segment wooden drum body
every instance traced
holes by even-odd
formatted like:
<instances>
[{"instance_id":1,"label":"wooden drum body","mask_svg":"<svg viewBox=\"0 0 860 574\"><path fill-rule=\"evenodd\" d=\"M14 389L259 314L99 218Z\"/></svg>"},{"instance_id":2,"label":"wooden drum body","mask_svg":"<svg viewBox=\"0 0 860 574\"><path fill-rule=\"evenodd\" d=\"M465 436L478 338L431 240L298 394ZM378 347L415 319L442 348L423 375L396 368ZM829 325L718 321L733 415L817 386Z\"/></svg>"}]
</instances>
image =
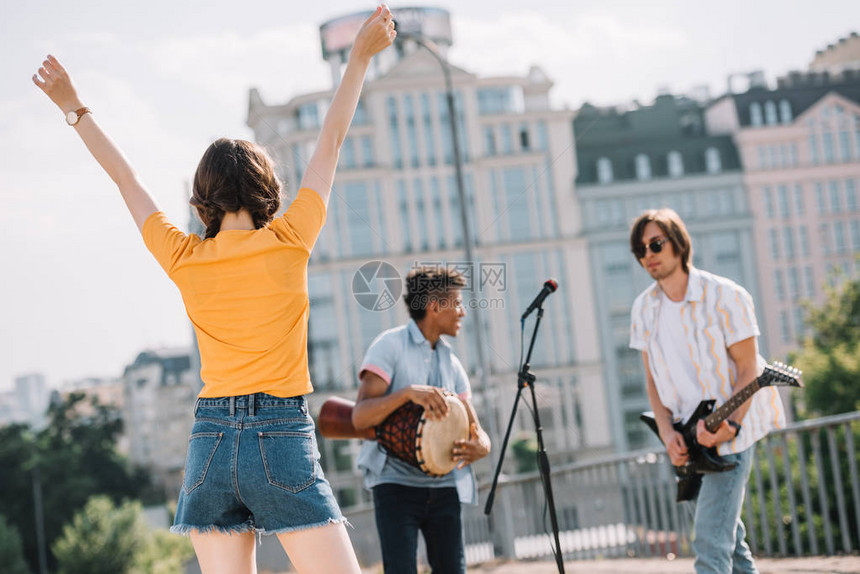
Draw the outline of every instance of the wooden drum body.
<instances>
[{"instance_id":1,"label":"wooden drum body","mask_svg":"<svg viewBox=\"0 0 860 574\"><path fill-rule=\"evenodd\" d=\"M450 410L445 418L432 420L427 418L423 407L411 402L400 407L389 415L375 430L358 431L352 426L351 417L353 403L336 397L325 401L318 418L320 433L327 438L374 438L386 449L387 453L419 469L429 476L438 477L449 473L460 463L453 458L452 452L455 440L469 440L469 420L466 408L460 399L449 393L445 398Z\"/></svg>"}]
</instances>

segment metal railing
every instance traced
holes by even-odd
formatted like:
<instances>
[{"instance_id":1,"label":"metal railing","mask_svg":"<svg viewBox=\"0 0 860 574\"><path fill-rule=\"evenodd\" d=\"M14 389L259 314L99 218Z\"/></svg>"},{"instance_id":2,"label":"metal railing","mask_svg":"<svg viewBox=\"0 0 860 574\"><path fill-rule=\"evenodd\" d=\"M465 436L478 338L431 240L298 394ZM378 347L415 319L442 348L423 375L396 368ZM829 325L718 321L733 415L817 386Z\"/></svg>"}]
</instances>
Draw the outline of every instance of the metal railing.
<instances>
[{"instance_id":1,"label":"metal railing","mask_svg":"<svg viewBox=\"0 0 860 574\"><path fill-rule=\"evenodd\" d=\"M742 514L748 530L748 541L756 556L830 555L860 551L860 480L857 469L855 441L860 439L860 412L794 423L758 442ZM675 477L664 451L643 450L564 466L552 471L552 484L556 502L562 550L566 559L585 559L601 557L690 556L694 502L675 503ZM507 553L518 559L551 557L551 534L539 474L531 473L507 478L499 483L499 496L512 508L513 520L505 532L493 531L494 521L482 513L483 506L465 507L463 515L468 563L482 562ZM372 507L364 506L344 510L355 527L350 535L363 564L380 561ZM483 501L488 485L481 486Z\"/></svg>"}]
</instances>

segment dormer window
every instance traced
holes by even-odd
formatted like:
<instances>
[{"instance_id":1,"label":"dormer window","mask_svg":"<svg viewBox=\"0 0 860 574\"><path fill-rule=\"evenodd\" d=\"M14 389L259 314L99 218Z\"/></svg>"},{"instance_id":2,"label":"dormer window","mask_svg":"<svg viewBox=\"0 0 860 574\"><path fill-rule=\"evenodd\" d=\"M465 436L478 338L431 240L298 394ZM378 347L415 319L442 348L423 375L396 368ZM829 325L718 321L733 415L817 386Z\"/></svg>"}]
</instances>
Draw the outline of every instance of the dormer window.
<instances>
[{"instance_id":1,"label":"dormer window","mask_svg":"<svg viewBox=\"0 0 860 574\"><path fill-rule=\"evenodd\" d=\"M757 102L755 102L750 105L750 124L755 127L763 125L763 118L761 105Z\"/></svg>"},{"instance_id":2,"label":"dormer window","mask_svg":"<svg viewBox=\"0 0 860 574\"><path fill-rule=\"evenodd\" d=\"M637 180L648 180L652 177L650 158L645 154L638 154L635 158L635 169Z\"/></svg>"},{"instance_id":3,"label":"dormer window","mask_svg":"<svg viewBox=\"0 0 860 574\"><path fill-rule=\"evenodd\" d=\"M684 173L683 161L680 152L676 151L670 151L667 157L669 177L681 177Z\"/></svg>"},{"instance_id":4,"label":"dormer window","mask_svg":"<svg viewBox=\"0 0 860 574\"><path fill-rule=\"evenodd\" d=\"M709 147L705 153L706 172L712 174L721 172L721 156L719 150L714 147Z\"/></svg>"},{"instance_id":5,"label":"dormer window","mask_svg":"<svg viewBox=\"0 0 860 574\"><path fill-rule=\"evenodd\" d=\"M602 157L597 160L597 174L598 182L602 184L607 184L613 182L613 173L612 164L609 158L605 157Z\"/></svg>"}]
</instances>

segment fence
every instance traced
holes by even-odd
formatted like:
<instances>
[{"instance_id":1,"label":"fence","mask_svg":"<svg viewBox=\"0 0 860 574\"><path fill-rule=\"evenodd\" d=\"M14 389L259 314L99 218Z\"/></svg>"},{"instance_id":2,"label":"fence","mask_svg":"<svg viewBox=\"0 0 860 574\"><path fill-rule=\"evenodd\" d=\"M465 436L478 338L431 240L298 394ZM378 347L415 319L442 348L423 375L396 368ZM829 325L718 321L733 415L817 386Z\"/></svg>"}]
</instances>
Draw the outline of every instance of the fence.
<instances>
[{"instance_id":1,"label":"fence","mask_svg":"<svg viewBox=\"0 0 860 574\"><path fill-rule=\"evenodd\" d=\"M774 556L830 555L860 550L860 481L857 469L855 442L860 436L860 412L794 423L758 442L743 512L752 551L757 555ZM675 478L664 452L646 450L553 468L551 479L559 525L561 547L567 560L603 557L639 557L673 554L684 557L691 554L690 540L694 502L675 503ZM536 472L505 479L500 483L492 518L483 515L483 507L465 507L463 514L468 563L478 563L502 554L520 559L551 556L551 531L540 478ZM365 506L345 510L356 529L350 533L360 560L366 564L380 561L372 508ZM486 500L487 488L483 485L481 500Z\"/></svg>"}]
</instances>

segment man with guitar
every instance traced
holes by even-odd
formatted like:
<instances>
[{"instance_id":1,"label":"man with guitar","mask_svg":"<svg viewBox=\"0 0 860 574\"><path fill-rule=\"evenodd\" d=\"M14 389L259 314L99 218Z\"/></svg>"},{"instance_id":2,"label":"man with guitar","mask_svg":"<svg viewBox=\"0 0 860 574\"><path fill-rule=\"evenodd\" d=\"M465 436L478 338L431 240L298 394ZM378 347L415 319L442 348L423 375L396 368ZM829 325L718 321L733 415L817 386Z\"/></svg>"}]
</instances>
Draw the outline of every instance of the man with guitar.
<instances>
[{"instance_id":1,"label":"man with guitar","mask_svg":"<svg viewBox=\"0 0 860 574\"><path fill-rule=\"evenodd\" d=\"M476 483L469 464L486 456L490 450L490 440L478 420L471 402L471 390L466 372L449 344L440 335L456 337L465 311L460 290L466 285L465 278L458 272L442 265L414 267L407 275L405 302L411 319L407 324L383 332L371 343L359 371L360 385L356 404L352 412L352 424L359 430L380 425L397 409L410 401L423 407L427 418L437 420L445 418L450 408L445 398L447 392L460 397L468 415L468 439L454 441L452 452L457 468L441 476L430 476L394 456L390 456L374 441L364 441L357 464L365 473L365 486L373 490L376 523L381 545L384 572L400 574L416 573L418 530L424 535L430 567L434 573L465 574L466 568L460 503L477 504Z\"/></svg>"},{"instance_id":2,"label":"man with guitar","mask_svg":"<svg viewBox=\"0 0 860 574\"><path fill-rule=\"evenodd\" d=\"M631 251L656 282L638 296L631 310L631 347L641 351L646 374L647 392L657 430L673 465L679 470L690 466L694 448L714 449L727 463L723 472L711 472L702 476L695 516L693 548L697 573L744 574L758 572L745 539L745 527L740 517L745 488L751 467L754 444L771 430L785 425L783 407L776 389L768 387L754 394L711 430L706 427L704 418L699 420L688 438L678 431L679 423L687 423L699 410L701 401L712 400L719 406L757 379L765 364L758 352L758 329L752 297L745 289L732 281L692 267L691 239L681 218L671 209L647 210L634 222L630 237Z\"/></svg>"}]
</instances>

